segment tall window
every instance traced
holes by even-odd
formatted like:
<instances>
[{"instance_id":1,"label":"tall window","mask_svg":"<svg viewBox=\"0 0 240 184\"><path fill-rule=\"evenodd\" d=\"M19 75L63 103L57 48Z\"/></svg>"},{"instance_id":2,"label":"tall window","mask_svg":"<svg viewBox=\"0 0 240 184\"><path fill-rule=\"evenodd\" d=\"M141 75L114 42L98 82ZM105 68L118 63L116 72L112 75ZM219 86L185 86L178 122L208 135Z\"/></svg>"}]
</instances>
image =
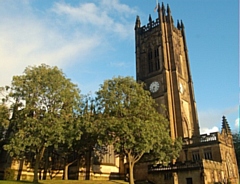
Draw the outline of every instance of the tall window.
<instances>
[{"instance_id":1,"label":"tall window","mask_svg":"<svg viewBox=\"0 0 240 184\"><path fill-rule=\"evenodd\" d=\"M159 60L159 51L157 47L154 52L155 59L154 57L155 63L155 69L156 71L160 69Z\"/></svg>"},{"instance_id":2,"label":"tall window","mask_svg":"<svg viewBox=\"0 0 240 184\"><path fill-rule=\"evenodd\" d=\"M211 148L206 148L208 149L204 149L204 158L208 160L212 160L212 153Z\"/></svg>"},{"instance_id":3,"label":"tall window","mask_svg":"<svg viewBox=\"0 0 240 184\"><path fill-rule=\"evenodd\" d=\"M153 51L149 50L148 55L148 59L149 69L149 73L153 72L153 59L152 52Z\"/></svg>"},{"instance_id":4,"label":"tall window","mask_svg":"<svg viewBox=\"0 0 240 184\"><path fill-rule=\"evenodd\" d=\"M97 164L115 164L115 156L113 146L110 145L106 147L97 146L96 149L96 151L94 153L94 163Z\"/></svg>"},{"instance_id":5,"label":"tall window","mask_svg":"<svg viewBox=\"0 0 240 184\"><path fill-rule=\"evenodd\" d=\"M193 151L192 153L192 157L193 161L199 161L200 159L199 151Z\"/></svg>"},{"instance_id":6,"label":"tall window","mask_svg":"<svg viewBox=\"0 0 240 184\"><path fill-rule=\"evenodd\" d=\"M115 156L113 146L108 146L107 150L108 148L107 152L103 157L102 163L105 164L103 163L108 164L115 164Z\"/></svg>"},{"instance_id":7,"label":"tall window","mask_svg":"<svg viewBox=\"0 0 240 184\"><path fill-rule=\"evenodd\" d=\"M157 46L154 50L155 51L149 50L148 53L148 61L149 69L149 73L156 71L160 69L159 56L159 50Z\"/></svg>"},{"instance_id":8,"label":"tall window","mask_svg":"<svg viewBox=\"0 0 240 184\"><path fill-rule=\"evenodd\" d=\"M178 71L182 76L183 74L182 70L183 62L183 58L181 54L179 56L179 61L177 66L178 70Z\"/></svg>"}]
</instances>

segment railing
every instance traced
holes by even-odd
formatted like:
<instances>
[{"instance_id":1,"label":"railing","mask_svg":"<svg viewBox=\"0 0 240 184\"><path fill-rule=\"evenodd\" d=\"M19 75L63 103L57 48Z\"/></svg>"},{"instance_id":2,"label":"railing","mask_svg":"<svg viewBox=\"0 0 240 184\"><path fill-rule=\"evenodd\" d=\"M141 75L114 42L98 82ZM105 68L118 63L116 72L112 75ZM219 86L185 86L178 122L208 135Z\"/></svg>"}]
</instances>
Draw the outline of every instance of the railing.
<instances>
[{"instance_id":1,"label":"railing","mask_svg":"<svg viewBox=\"0 0 240 184\"><path fill-rule=\"evenodd\" d=\"M183 140L183 144L186 145L198 143L212 142L220 140L219 139L219 137L217 132L213 132L215 133L211 133L210 135L205 134L198 136L200 137L184 138Z\"/></svg>"},{"instance_id":2,"label":"railing","mask_svg":"<svg viewBox=\"0 0 240 184\"><path fill-rule=\"evenodd\" d=\"M205 142L216 141L217 140L217 136L216 133L212 133L209 135L205 135L207 134L201 135L200 140L200 142Z\"/></svg>"},{"instance_id":3,"label":"railing","mask_svg":"<svg viewBox=\"0 0 240 184\"><path fill-rule=\"evenodd\" d=\"M202 163L194 162L192 163L190 163L178 165L165 166L161 165L160 164L155 166L156 165L152 165L148 167L148 172L164 171L176 170L187 169L200 168L202 167Z\"/></svg>"}]
</instances>

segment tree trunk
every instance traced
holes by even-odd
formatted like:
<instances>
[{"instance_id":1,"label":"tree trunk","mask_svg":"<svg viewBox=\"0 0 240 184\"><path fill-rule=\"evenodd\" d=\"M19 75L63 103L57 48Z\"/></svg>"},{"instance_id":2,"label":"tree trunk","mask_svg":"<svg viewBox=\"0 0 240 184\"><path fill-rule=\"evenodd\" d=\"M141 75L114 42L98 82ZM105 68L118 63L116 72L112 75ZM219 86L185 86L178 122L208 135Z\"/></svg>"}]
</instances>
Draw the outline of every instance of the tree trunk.
<instances>
[{"instance_id":1,"label":"tree trunk","mask_svg":"<svg viewBox=\"0 0 240 184\"><path fill-rule=\"evenodd\" d=\"M68 170L69 166L76 162L77 160L76 158L75 160L67 164L65 164L64 173L64 180L68 180ZM67 162L66 161L66 163L67 163Z\"/></svg>"},{"instance_id":2,"label":"tree trunk","mask_svg":"<svg viewBox=\"0 0 240 184\"><path fill-rule=\"evenodd\" d=\"M33 183L38 183L38 172L40 160L40 153L36 153L36 158L34 168L34 176Z\"/></svg>"},{"instance_id":3,"label":"tree trunk","mask_svg":"<svg viewBox=\"0 0 240 184\"><path fill-rule=\"evenodd\" d=\"M34 176L33 183L38 183L38 173L39 165L44 153L45 149L44 145L39 151L36 151L36 156L35 154L36 158L36 159L34 167Z\"/></svg>"},{"instance_id":4,"label":"tree trunk","mask_svg":"<svg viewBox=\"0 0 240 184\"><path fill-rule=\"evenodd\" d=\"M45 161L44 167L43 178L41 179L46 180L47 178L47 173L49 166L49 158L48 149L46 150Z\"/></svg>"},{"instance_id":5,"label":"tree trunk","mask_svg":"<svg viewBox=\"0 0 240 184\"><path fill-rule=\"evenodd\" d=\"M79 176L79 174L80 162L81 158L79 154L77 160L77 170L75 180L79 180L80 179Z\"/></svg>"},{"instance_id":6,"label":"tree trunk","mask_svg":"<svg viewBox=\"0 0 240 184\"><path fill-rule=\"evenodd\" d=\"M129 163L129 184L134 184L134 178L133 173L134 163L130 157L128 161Z\"/></svg>"},{"instance_id":7,"label":"tree trunk","mask_svg":"<svg viewBox=\"0 0 240 184\"><path fill-rule=\"evenodd\" d=\"M67 163L64 168L64 180L68 180L68 169L69 165Z\"/></svg>"},{"instance_id":8,"label":"tree trunk","mask_svg":"<svg viewBox=\"0 0 240 184\"><path fill-rule=\"evenodd\" d=\"M18 171L17 180L18 181L21 179L21 175L22 173L24 160L22 159L21 158Z\"/></svg>"},{"instance_id":9,"label":"tree trunk","mask_svg":"<svg viewBox=\"0 0 240 184\"><path fill-rule=\"evenodd\" d=\"M85 178L86 180L90 180L90 175L91 161L91 151L89 148L89 150L86 154L86 161L85 159L86 165L86 173Z\"/></svg>"}]
</instances>

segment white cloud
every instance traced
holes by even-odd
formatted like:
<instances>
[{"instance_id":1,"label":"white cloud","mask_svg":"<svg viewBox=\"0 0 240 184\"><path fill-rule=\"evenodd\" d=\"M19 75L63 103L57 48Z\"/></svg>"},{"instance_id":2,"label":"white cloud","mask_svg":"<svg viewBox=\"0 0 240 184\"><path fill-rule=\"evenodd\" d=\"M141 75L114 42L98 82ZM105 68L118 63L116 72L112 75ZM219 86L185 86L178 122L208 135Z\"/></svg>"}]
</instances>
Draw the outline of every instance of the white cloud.
<instances>
[{"instance_id":1,"label":"white cloud","mask_svg":"<svg viewBox=\"0 0 240 184\"><path fill-rule=\"evenodd\" d=\"M51 65L56 65L61 68L67 64L71 64L71 62L76 62L80 63L89 59L92 55L92 50L98 47L97 50L105 49L104 45L109 46L108 42L111 42L109 35L113 34L118 37L128 37L132 29L132 25L124 18L128 15L132 14L134 10L124 4L120 4L117 0L111 1L104 0L99 2L99 4L90 3L80 4L76 7L65 3L56 3L50 7L51 11L45 9L40 11L37 7L33 7L34 3L30 3L31 1L8 1L0 1L0 17L5 17L0 19L0 66L2 71L0 74L0 86L9 85L13 75L20 75L28 65L37 65L44 63ZM123 15L117 21L113 19L112 15L114 10L118 10L115 13ZM97 46L102 45L101 49Z\"/></svg>"},{"instance_id":2,"label":"white cloud","mask_svg":"<svg viewBox=\"0 0 240 184\"><path fill-rule=\"evenodd\" d=\"M199 111L199 115L200 131L201 133L206 132L214 131L215 130L221 128L222 122L222 116L225 116L227 119L229 124L232 131L235 131L236 125L236 121L235 123L236 118L235 115L238 110L238 106L233 106L235 107L230 107L223 109L207 109L203 111ZM233 116L234 114L234 118Z\"/></svg>"},{"instance_id":3,"label":"white cloud","mask_svg":"<svg viewBox=\"0 0 240 184\"><path fill-rule=\"evenodd\" d=\"M100 9L93 3L89 3L81 4L77 7L74 7L68 4L56 2L52 11L60 15L66 15L71 19L74 21L78 21L78 22L90 24L101 25L107 24L107 20L108 22L110 18L104 12L100 12ZM106 21L103 20L105 19Z\"/></svg>"},{"instance_id":4,"label":"white cloud","mask_svg":"<svg viewBox=\"0 0 240 184\"><path fill-rule=\"evenodd\" d=\"M0 33L2 37L0 45L0 57L2 62L5 62L1 64L1 69L7 73L0 73L0 85L5 84L13 75L18 74L23 71L26 66L31 65L37 65L43 63L51 65L58 65L62 66L67 63L69 64L69 60L79 55L84 56L88 52L99 44L98 38L94 37L90 37L82 35L78 37L64 37L59 31L52 28L47 24L43 21L33 17L29 18L23 17L25 18L20 17L20 18L14 17L16 18L9 20L6 24L1 24Z\"/></svg>"},{"instance_id":5,"label":"white cloud","mask_svg":"<svg viewBox=\"0 0 240 184\"><path fill-rule=\"evenodd\" d=\"M123 67L124 68L128 67L128 64L125 62L110 62L110 65L116 68Z\"/></svg>"},{"instance_id":6,"label":"white cloud","mask_svg":"<svg viewBox=\"0 0 240 184\"><path fill-rule=\"evenodd\" d=\"M218 127L215 126L211 128L201 128L201 134L209 134L213 132L218 132L219 131Z\"/></svg>"},{"instance_id":7,"label":"white cloud","mask_svg":"<svg viewBox=\"0 0 240 184\"><path fill-rule=\"evenodd\" d=\"M235 129L239 131L239 127L240 129L239 124L239 119L238 117L235 121Z\"/></svg>"},{"instance_id":8,"label":"white cloud","mask_svg":"<svg viewBox=\"0 0 240 184\"><path fill-rule=\"evenodd\" d=\"M124 4L120 4L118 0L102 0L102 7L107 8L108 8L108 10L116 11L122 14L123 15L128 16L130 14L136 14L136 9L133 9L128 6Z\"/></svg>"},{"instance_id":9,"label":"white cloud","mask_svg":"<svg viewBox=\"0 0 240 184\"><path fill-rule=\"evenodd\" d=\"M206 132L209 129L213 129L210 127L216 127L221 125L221 121L222 117L223 114L217 110L215 110L211 109L213 110L199 111L199 116L200 130L201 134L202 132Z\"/></svg>"},{"instance_id":10,"label":"white cloud","mask_svg":"<svg viewBox=\"0 0 240 184\"><path fill-rule=\"evenodd\" d=\"M78 6L73 6L69 4L56 2L52 10L52 11L59 15L66 15L73 23L78 22L84 24L95 26L96 31L101 32L105 31L114 33L123 38L127 37L133 33L132 21L131 23L126 19L131 15L136 14L136 10L135 10L124 4L120 4L117 0L101 0L98 4L90 3L85 3Z\"/></svg>"}]
</instances>

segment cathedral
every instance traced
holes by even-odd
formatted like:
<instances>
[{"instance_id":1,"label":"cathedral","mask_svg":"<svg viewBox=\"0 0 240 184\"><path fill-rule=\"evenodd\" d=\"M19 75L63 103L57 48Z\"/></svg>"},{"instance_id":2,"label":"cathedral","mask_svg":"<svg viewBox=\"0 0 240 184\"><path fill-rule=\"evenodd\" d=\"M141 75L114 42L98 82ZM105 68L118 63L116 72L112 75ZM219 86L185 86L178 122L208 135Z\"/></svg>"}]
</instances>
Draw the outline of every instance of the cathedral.
<instances>
[{"instance_id":1,"label":"cathedral","mask_svg":"<svg viewBox=\"0 0 240 184\"><path fill-rule=\"evenodd\" d=\"M136 164L134 172L135 180L148 180L156 184L208 184L225 183L238 184L239 180L239 174L233 142L232 134L226 118L222 117L222 127L221 132L215 132L201 135L200 130L194 93L193 81L192 80L184 25L182 21L178 22L175 27L169 6L165 7L159 3L157 8L158 18L154 21L149 15L149 22L145 25L141 26L141 21L139 16L137 16L135 26L136 79L139 82L144 82L146 90L149 90L158 105L157 111L165 116L169 121L170 136L173 140L177 138L181 137L183 141L183 146L178 159L175 160L167 166L150 162L141 162ZM127 172L126 164L126 160L115 155L113 147L109 146L109 154L105 155L101 163L95 160L92 153L89 153L88 163L82 163L79 161L69 168L69 179L76 179L81 180L88 179L92 180L99 179L122 179ZM0 179L3 179L3 173L5 168L9 167L15 171L16 179L25 180L30 180L33 176L32 169L28 163L22 160L16 160L9 158L6 152L0 156ZM46 173L46 179L62 179L63 171L62 159L55 155L51 173ZM39 179L44 173L44 167L39 169Z\"/></svg>"},{"instance_id":2,"label":"cathedral","mask_svg":"<svg viewBox=\"0 0 240 184\"><path fill-rule=\"evenodd\" d=\"M165 7L158 4L158 17L155 21L149 15L149 21L147 25L142 26L139 16L137 16L135 26L136 71L137 81L146 83L146 89L150 91L152 96L156 101L158 105L158 112L164 114L169 121L170 135L172 139L182 136L183 142L183 147L178 159L166 167L160 164L140 163L135 167L135 179L140 180L147 179L157 184L163 183L168 184L194 184L227 183L238 183L238 168L233 143L231 131L228 122L224 116L222 120L222 127L221 132L200 135L198 118L194 93L193 83L191 75L190 64L183 21L177 23L175 27L169 6Z\"/></svg>"}]
</instances>

